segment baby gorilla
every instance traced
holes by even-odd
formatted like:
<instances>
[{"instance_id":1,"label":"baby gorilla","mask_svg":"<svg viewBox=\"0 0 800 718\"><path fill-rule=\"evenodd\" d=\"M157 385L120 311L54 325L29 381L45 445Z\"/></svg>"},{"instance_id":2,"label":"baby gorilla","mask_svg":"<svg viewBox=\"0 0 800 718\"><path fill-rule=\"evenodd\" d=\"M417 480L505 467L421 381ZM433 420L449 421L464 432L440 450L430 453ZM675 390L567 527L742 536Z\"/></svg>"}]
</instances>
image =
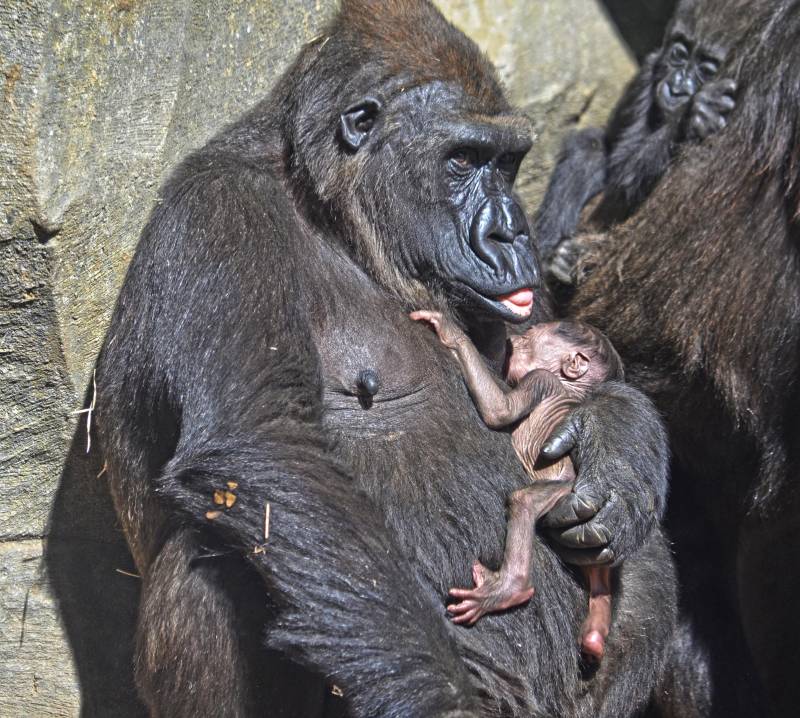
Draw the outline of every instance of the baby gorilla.
<instances>
[{"instance_id":1,"label":"baby gorilla","mask_svg":"<svg viewBox=\"0 0 800 718\"><path fill-rule=\"evenodd\" d=\"M557 322L534 325L522 335L510 336L511 349L506 372L507 386L498 382L469 338L451 319L436 311L415 311L410 315L413 320L430 322L444 346L450 348L457 359L474 402L486 425L497 430L510 426L513 446L533 482L510 496L506 544L502 566L495 573L476 561L473 567L474 589L451 589L450 594L461 602L447 607L455 622L473 624L486 613L500 611L528 601L534 594L531 578L533 539L537 519L551 509L558 499L571 491L576 476L573 464L568 456L549 464L539 460L540 448L556 426L574 405L582 400L592 388L606 380L623 378L622 362L607 338L593 327L579 322ZM588 616L581 629L581 651L587 661L598 662L602 659L611 619L610 568L606 566L584 567L590 595Z\"/></svg>"}]
</instances>

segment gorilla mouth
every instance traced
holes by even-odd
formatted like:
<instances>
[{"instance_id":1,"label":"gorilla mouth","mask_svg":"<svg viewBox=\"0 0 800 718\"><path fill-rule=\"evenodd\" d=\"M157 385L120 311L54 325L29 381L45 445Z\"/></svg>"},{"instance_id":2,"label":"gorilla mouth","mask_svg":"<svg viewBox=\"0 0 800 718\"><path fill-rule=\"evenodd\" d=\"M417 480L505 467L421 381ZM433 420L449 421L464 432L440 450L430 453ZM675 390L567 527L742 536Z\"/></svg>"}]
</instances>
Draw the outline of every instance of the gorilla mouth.
<instances>
[{"instance_id":1,"label":"gorilla mouth","mask_svg":"<svg viewBox=\"0 0 800 718\"><path fill-rule=\"evenodd\" d=\"M526 320L532 315L535 295L533 287L522 287L506 294L496 295L485 293L474 288L463 282L458 282L462 295L470 298L471 303L477 307L482 307L483 311L499 316L502 320L514 323L518 323Z\"/></svg>"},{"instance_id":2,"label":"gorilla mouth","mask_svg":"<svg viewBox=\"0 0 800 718\"><path fill-rule=\"evenodd\" d=\"M534 293L532 288L522 288L508 294L497 296L495 299L510 311L521 318L527 318L531 315L533 307Z\"/></svg>"},{"instance_id":3,"label":"gorilla mouth","mask_svg":"<svg viewBox=\"0 0 800 718\"><path fill-rule=\"evenodd\" d=\"M669 113L673 113L684 107L691 98L689 95L674 95L666 78L657 85L657 92L660 103L663 110Z\"/></svg>"}]
</instances>

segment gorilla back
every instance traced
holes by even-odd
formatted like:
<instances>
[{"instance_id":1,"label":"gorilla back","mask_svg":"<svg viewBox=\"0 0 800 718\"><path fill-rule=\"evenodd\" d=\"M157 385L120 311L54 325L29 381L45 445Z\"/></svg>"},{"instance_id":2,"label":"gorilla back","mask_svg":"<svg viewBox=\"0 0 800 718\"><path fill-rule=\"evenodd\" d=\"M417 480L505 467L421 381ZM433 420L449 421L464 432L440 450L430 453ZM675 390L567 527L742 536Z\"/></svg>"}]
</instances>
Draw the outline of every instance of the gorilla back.
<instances>
[{"instance_id":1,"label":"gorilla back","mask_svg":"<svg viewBox=\"0 0 800 718\"><path fill-rule=\"evenodd\" d=\"M618 443L637 446L637 458L616 462L637 480L629 501L651 505L649 513L626 503L622 513L633 518L609 557L633 554L618 573L623 590L606 659L597 676L581 676L575 639L586 599L582 587L547 546L536 547L539 597L518 611L488 618L469 631L448 622L442 605L448 586L466 582L472 559L498 564L503 543L504 497L527 481L507 436L487 430L476 413L455 366L432 335L406 317L409 309L424 305L455 312L490 358L502 361L506 321L518 322L541 310L529 299L540 278L525 218L511 191L516 171L530 144L527 122L510 110L488 61L426 1L373 3L349 0L325 35L306 47L269 98L183 163L166 185L129 269L98 366L98 419L115 503L143 581L137 652L137 684L153 715L316 715L340 709L324 698L323 678L341 688L350 715L629 715L647 701L674 616L674 576L660 534L650 531L663 500L663 436L649 406L620 386L608 392L620 425L640 433ZM602 464L606 444L598 428L591 453ZM306 687L319 675L319 692Z\"/></svg>"}]
</instances>

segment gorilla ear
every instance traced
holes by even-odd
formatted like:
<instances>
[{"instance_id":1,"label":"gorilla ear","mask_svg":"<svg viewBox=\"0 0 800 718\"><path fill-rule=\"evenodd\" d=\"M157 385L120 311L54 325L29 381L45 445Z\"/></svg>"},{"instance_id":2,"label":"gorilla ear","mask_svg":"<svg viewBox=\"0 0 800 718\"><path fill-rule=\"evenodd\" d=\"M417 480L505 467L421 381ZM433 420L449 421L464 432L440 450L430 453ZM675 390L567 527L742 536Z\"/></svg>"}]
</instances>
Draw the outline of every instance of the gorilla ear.
<instances>
[{"instance_id":1,"label":"gorilla ear","mask_svg":"<svg viewBox=\"0 0 800 718\"><path fill-rule=\"evenodd\" d=\"M589 358L581 352L573 352L564 356L562 360L561 370L563 375L570 380L576 380L585 375L589 367Z\"/></svg>"},{"instance_id":2,"label":"gorilla ear","mask_svg":"<svg viewBox=\"0 0 800 718\"><path fill-rule=\"evenodd\" d=\"M382 108L381 102L373 98L367 97L349 108L340 116L340 128L341 140L347 148L354 152L358 150L366 141Z\"/></svg>"}]
</instances>

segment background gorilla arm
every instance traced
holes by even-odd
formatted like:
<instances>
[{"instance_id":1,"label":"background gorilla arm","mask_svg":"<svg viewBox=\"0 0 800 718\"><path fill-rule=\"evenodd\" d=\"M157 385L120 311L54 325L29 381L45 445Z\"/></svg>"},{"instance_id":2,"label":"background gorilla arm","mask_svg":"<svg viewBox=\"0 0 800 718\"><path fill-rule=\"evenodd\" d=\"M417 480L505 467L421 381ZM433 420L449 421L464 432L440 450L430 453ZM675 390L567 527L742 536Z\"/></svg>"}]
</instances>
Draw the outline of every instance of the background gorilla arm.
<instances>
[{"instance_id":1,"label":"background gorilla arm","mask_svg":"<svg viewBox=\"0 0 800 718\"><path fill-rule=\"evenodd\" d=\"M130 534L168 534L187 522L201 533L211 531L242 553L262 575L281 613L267 643L319 671L342 687L355 715L441 715L470 704L472 691L433 601L429 600L383 524L381 513L355 488L345 469L332 456L321 428L321 375L297 279L300 235L291 210L270 176L221 156L205 157L205 166L169 193L148 225L130 271L98 370L102 421L115 427L117 467L112 473L115 493L131 504L131 495L154 488L162 499L156 511L130 511L126 530ZM173 457L160 469L135 475L137 438L143 455L152 455L172 422L177 427ZM237 499L226 509L213 503L214 492L227 488ZM132 410L131 390L137 407L151 407L146 422ZM211 658L183 653L182 665ZM265 509L270 506L269 538L265 540ZM178 596L174 607L161 606L162 612L181 608ZM164 267L170 267L170 282L163 282Z\"/></svg>"},{"instance_id":2,"label":"background gorilla arm","mask_svg":"<svg viewBox=\"0 0 800 718\"><path fill-rule=\"evenodd\" d=\"M551 460L570 453L578 473L574 492L564 497L542 521L564 559L574 564L619 563L639 549L658 520L663 517L668 489L668 446L665 432L659 416L651 402L637 390L618 382L608 382L573 412L551 436L541 451Z\"/></svg>"},{"instance_id":3,"label":"background gorilla arm","mask_svg":"<svg viewBox=\"0 0 800 718\"><path fill-rule=\"evenodd\" d=\"M581 212L587 203L605 188L607 162L603 128L589 128L572 134L566 138L543 200L535 218L534 235L537 247L543 259L549 259L559 242L573 235L578 225Z\"/></svg>"}]
</instances>

